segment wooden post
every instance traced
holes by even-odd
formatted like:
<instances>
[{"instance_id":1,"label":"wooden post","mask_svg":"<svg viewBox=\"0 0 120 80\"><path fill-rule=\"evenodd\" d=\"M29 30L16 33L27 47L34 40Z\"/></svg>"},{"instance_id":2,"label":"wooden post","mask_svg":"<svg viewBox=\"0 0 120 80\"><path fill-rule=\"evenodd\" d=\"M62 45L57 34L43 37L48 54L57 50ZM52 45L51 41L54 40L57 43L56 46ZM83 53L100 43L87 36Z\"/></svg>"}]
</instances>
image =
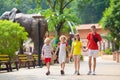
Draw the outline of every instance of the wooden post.
<instances>
[{"instance_id":1,"label":"wooden post","mask_svg":"<svg viewBox=\"0 0 120 80\"><path fill-rule=\"evenodd\" d=\"M117 56L116 61L119 62L120 62L119 60L119 56L120 52L117 52L116 58Z\"/></svg>"},{"instance_id":2,"label":"wooden post","mask_svg":"<svg viewBox=\"0 0 120 80\"><path fill-rule=\"evenodd\" d=\"M119 56L119 63L120 61L120 52L118 52Z\"/></svg>"},{"instance_id":3,"label":"wooden post","mask_svg":"<svg viewBox=\"0 0 120 80\"><path fill-rule=\"evenodd\" d=\"M114 62L116 59L116 54L117 52L115 50L113 53L112 51L113 57Z\"/></svg>"}]
</instances>

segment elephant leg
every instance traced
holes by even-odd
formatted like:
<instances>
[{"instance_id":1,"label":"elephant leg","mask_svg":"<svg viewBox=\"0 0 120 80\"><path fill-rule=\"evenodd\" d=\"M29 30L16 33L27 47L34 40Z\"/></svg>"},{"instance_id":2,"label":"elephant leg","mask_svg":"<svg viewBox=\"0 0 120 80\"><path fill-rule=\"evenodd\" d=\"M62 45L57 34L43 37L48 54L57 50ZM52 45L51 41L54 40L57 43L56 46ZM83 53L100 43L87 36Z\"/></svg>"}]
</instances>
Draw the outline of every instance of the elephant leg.
<instances>
[{"instance_id":1,"label":"elephant leg","mask_svg":"<svg viewBox=\"0 0 120 80\"><path fill-rule=\"evenodd\" d=\"M38 45L40 49L40 54L41 52L41 51L43 44L43 40L38 41L40 42L39 45L37 41L32 41L34 42L34 46L33 53L38 54Z\"/></svg>"},{"instance_id":2,"label":"elephant leg","mask_svg":"<svg viewBox=\"0 0 120 80\"><path fill-rule=\"evenodd\" d=\"M38 54L38 37L36 36L32 36L33 38L32 37L34 45L33 54ZM38 34L33 34L36 35Z\"/></svg>"}]
</instances>

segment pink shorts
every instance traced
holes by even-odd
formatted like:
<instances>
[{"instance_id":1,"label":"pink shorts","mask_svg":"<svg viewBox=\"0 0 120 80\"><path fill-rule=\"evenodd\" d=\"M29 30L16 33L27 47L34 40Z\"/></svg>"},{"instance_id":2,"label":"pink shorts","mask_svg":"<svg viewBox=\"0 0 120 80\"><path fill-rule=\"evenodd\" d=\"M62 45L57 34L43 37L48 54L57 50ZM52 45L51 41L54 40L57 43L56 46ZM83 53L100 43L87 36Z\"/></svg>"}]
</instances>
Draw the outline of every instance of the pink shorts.
<instances>
[{"instance_id":1,"label":"pink shorts","mask_svg":"<svg viewBox=\"0 0 120 80\"><path fill-rule=\"evenodd\" d=\"M45 63L51 62L51 58L45 58L44 62L45 60Z\"/></svg>"}]
</instances>

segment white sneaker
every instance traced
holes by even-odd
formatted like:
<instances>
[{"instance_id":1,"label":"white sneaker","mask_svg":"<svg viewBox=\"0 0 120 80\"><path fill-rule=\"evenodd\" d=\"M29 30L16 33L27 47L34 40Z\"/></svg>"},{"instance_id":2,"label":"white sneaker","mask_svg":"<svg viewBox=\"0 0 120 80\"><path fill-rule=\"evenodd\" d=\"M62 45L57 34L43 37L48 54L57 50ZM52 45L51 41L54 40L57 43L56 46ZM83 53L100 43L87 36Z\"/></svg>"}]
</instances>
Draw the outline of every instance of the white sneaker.
<instances>
[{"instance_id":1,"label":"white sneaker","mask_svg":"<svg viewBox=\"0 0 120 80\"><path fill-rule=\"evenodd\" d=\"M75 70L74 75L77 74L77 70L76 72Z\"/></svg>"},{"instance_id":2,"label":"white sneaker","mask_svg":"<svg viewBox=\"0 0 120 80\"><path fill-rule=\"evenodd\" d=\"M92 74L92 75L96 75L94 71Z\"/></svg>"},{"instance_id":3,"label":"white sneaker","mask_svg":"<svg viewBox=\"0 0 120 80\"><path fill-rule=\"evenodd\" d=\"M86 74L89 75L93 72L90 71Z\"/></svg>"}]
</instances>

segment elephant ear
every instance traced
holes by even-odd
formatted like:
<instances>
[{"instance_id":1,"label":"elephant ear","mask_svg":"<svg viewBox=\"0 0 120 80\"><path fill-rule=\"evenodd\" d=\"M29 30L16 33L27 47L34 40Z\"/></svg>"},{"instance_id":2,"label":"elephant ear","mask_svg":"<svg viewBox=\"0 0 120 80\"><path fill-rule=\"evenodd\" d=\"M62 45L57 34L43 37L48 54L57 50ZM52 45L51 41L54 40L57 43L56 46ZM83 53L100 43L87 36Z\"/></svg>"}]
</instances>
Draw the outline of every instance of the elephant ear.
<instances>
[{"instance_id":1,"label":"elephant ear","mask_svg":"<svg viewBox=\"0 0 120 80\"><path fill-rule=\"evenodd\" d=\"M18 9L14 8L10 11L9 18L9 20L14 21L15 19L16 13L19 13L20 11Z\"/></svg>"}]
</instances>

